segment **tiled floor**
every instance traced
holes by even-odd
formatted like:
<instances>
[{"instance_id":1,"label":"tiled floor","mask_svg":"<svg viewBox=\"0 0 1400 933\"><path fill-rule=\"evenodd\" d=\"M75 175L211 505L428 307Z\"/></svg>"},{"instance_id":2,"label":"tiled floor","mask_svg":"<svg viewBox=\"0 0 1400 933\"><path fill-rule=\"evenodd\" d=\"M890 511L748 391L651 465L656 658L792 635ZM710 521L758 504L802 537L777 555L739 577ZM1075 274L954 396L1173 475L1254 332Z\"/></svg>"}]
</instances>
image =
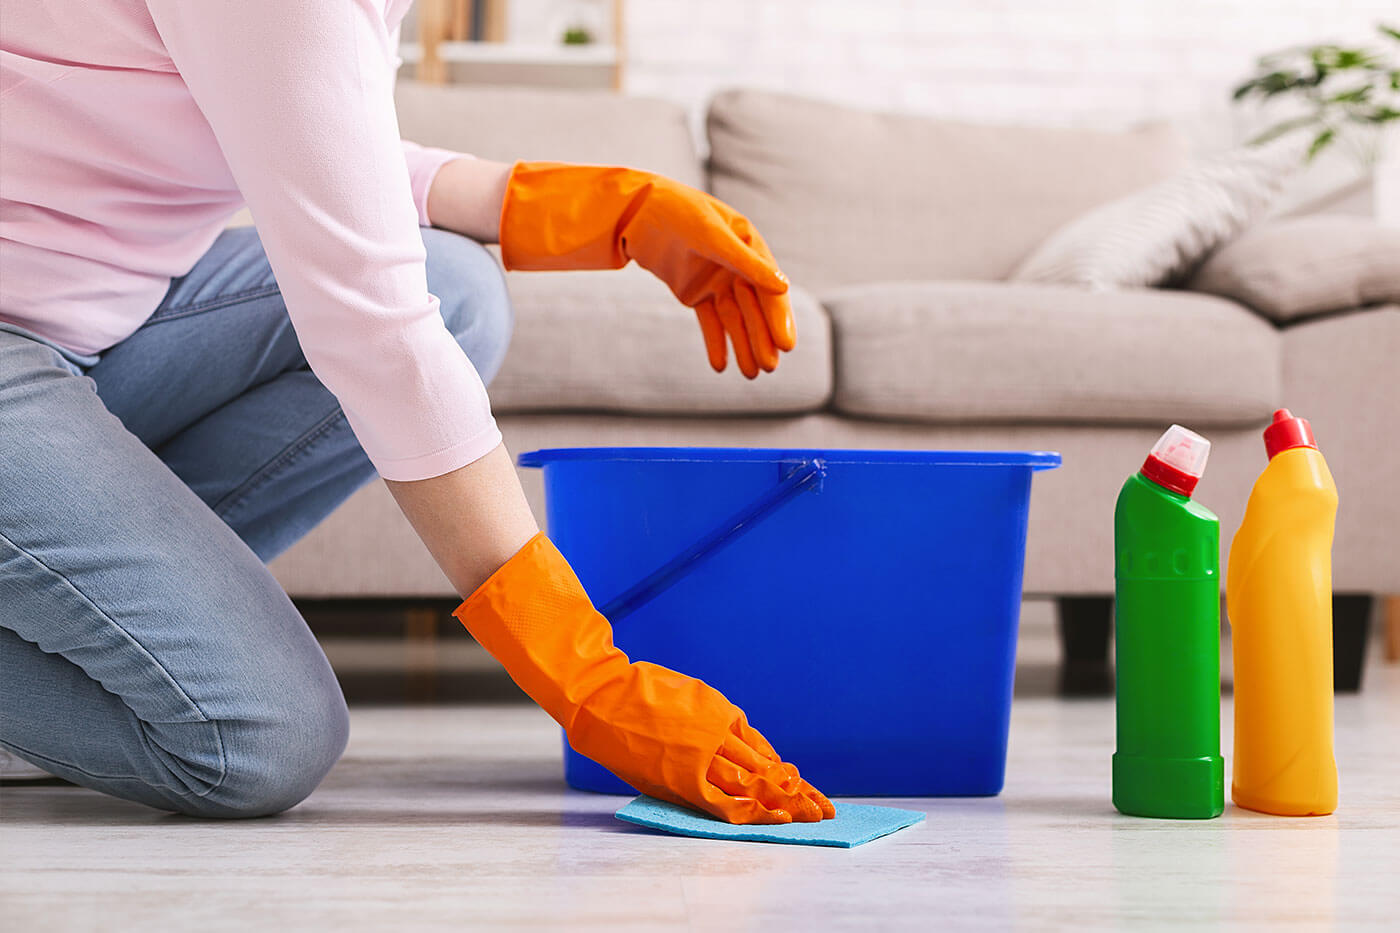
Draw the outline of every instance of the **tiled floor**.
<instances>
[{"instance_id":1,"label":"tiled floor","mask_svg":"<svg viewBox=\"0 0 1400 933\"><path fill-rule=\"evenodd\" d=\"M1229 807L1219 820L1195 823L1137 820L1116 815L1107 798L1113 717L1111 702L1017 698L1007 790L999 799L897 801L927 811L927 823L852 851L676 839L623 825L610 816L621 800L565 791L560 780L558 735L544 715L527 706L356 709L349 753L309 801L277 819L212 824L168 816L70 787L0 788L0 929L11 930L409 930L524 926L617 929L765 930L1152 927L1194 922L1214 927L1399 928L1400 912L1400 668L1372 665L1365 693L1337 701L1338 753L1342 770L1342 807L1334 817L1299 820L1271 818Z\"/></svg>"}]
</instances>

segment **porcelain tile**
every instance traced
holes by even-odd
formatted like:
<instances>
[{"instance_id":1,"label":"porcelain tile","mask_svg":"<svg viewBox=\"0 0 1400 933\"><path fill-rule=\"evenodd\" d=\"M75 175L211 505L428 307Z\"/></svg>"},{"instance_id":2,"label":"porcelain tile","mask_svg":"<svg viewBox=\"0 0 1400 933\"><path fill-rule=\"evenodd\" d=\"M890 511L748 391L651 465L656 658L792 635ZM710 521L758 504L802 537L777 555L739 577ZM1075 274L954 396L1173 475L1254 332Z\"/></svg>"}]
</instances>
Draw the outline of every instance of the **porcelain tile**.
<instances>
[{"instance_id":1,"label":"porcelain tile","mask_svg":"<svg viewBox=\"0 0 1400 933\"><path fill-rule=\"evenodd\" d=\"M70 787L0 787L0 917L6 930L135 929L459 929L464 926L663 930L1152 927L1194 923L1217 927L1394 927L1400 917L1400 772L1395 751L1400 722L1400 668L1372 665L1364 694L1337 699L1338 753L1342 769L1342 807L1334 817L1300 820L1271 818L1228 807L1222 819L1196 823L1138 820L1117 815L1107 799L1114 710L1110 702L1017 698L1007 788L997 799L885 801L928 812L928 822L851 851L663 837L613 820L620 799L567 791L560 778L558 731L532 707L356 708L348 754L309 801L279 818L229 823L200 822L162 814Z\"/></svg>"}]
</instances>

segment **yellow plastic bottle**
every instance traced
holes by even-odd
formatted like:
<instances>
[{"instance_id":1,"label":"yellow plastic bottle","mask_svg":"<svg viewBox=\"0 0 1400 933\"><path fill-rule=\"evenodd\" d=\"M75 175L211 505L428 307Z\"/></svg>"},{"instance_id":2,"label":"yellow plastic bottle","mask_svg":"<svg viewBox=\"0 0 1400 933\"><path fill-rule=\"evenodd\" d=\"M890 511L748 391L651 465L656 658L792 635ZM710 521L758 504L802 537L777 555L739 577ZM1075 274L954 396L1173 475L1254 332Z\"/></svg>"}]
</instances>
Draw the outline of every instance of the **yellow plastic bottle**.
<instances>
[{"instance_id":1,"label":"yellow plastic bottle","mask_svg":"<svg viewBox=\"0 0 1400 933\"><path fill-rule=\"evenodd\" d=\"M1236 805L1261 812L1289 816L1326 815L1337 809L1338 785L1333 736L1333 692L1331 550L1338 498L1336 487L1307 422L1281 408L1263 434L1270 461L1253 488L1242 524L1231 545L1227 571L1227 606L1233 648L1235 727L1232 797Z\"/></svg>"}]
</instances>

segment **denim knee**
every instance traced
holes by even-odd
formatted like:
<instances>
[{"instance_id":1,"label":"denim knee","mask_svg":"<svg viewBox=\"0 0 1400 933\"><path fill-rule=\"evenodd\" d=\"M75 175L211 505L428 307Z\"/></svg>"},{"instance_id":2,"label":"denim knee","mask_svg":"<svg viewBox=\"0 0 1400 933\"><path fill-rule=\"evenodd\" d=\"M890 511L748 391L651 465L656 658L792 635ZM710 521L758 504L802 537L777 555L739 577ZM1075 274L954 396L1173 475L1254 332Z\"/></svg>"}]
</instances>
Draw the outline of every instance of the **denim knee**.
<instances>
[{"instance_id":1,"label":"denim knee","mask_svg":"<svg viewBox=\"0 0 1400 933\"><path fill-rule=\"evenodd\" d=\"M441 313L448 328L465 351L485 383L489 384L499 370L509 345L514 323L514 317L503 272L495 257L476 241L448 231L426 228L422 232L427 255L428 289L439 298Z\"/></svg>"},{"instance_id":2,"label":"denim knee","mask_svg":"<svg viewBox=\"0 0 1400 933\"><path fill-rule=\"evenodd\" d=\"M205 794L184 799L178 809L192 816L224 818L246 818L275 814L295 806L311 794L342 755L349 733L348 710L338 686L299 689L269 702L254 722L219 722L224 758L224 774L216 786Z\"/></svg>"}]
</instances>

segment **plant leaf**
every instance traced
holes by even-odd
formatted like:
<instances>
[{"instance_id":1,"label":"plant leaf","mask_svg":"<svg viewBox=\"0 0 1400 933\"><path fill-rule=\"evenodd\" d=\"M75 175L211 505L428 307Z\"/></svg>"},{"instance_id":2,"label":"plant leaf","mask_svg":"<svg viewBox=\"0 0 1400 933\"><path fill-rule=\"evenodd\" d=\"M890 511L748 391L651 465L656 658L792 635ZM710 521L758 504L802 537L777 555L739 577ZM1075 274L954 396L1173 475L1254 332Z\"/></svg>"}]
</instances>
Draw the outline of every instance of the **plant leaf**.
<instances>
[{"instance_id":1,"label":"plant leaf","mask_svg":"<svg viewBox=\"0 0 1400 933\"><path fill-rule=\"evenodd\" d=\"M1322 120L1318 114L1310 114L1281 122L1267 129L1248 141L1248 145L1255 146L1262 145L1295 131L1317 125Z\"/></svg>"},{"instance_id":2,"label":"plant leaf","mask_svg":"<svg viewBox=\"0 0 1400 933\"><path fill-rule=\"evenodd\" d=\"M1257 80L1258 87L1265 97L1270 97L1306 84L1308 80L1296 71L1276 71L1265 75Z\"/></svg>"},{"instance_id":3,"label":"plant leaf","mask_svg":"<svg viewBox=\"0 0 1400 933\"><path fill-rule=\"evenodd\" d=\"M1336 49L1329 66L1340 70L1370 67L1375 63L1371 52L1364 49Z\"/></svg>"},{"instance_id":4,"label":"plant leaf","mask_svg":"<svg viewBox=\"0 0 1400 933\"><path fill-rule=\"evenodd\" d=\"M1328 103L1365 103L1369 101L1372 89L1371 85L1363 85L1338 93L1326 99Z\"/></svg>"},{"instance_id":5,"label":"plant leaf","mask_svg":"<svg viewBox=\"0 0 1400 933\"><path fill-rule=\"evenodd\" d=\"M1320 64L1334 60L1336 55L1341 50L1338 46L1331 44L1320 44L1306 51L1314 64Z\"/></svg>"},{"instance_id":6,"label":"plant leaf","mask_svg":"<svg viewBox=\"0 0 1400 933\"><path fill-rule=\"evenodd\" d=\"M1329 128L1324 130L1315 137L1308 149L1305 156L1305 160L1310 162L1335 139L1336 133L1335 129Z\"/></svg>"},{"instance_id":7,"label":"plant leaf","mask_svg":"<svg viewBox=\"0 0 1400 933\"><path fill-rule=\"evenodd\" d=\"M1377 25L1377 31L1382 35L1400 41L1400 30L1383 23Z\"/></svg>"}]
</instances>

